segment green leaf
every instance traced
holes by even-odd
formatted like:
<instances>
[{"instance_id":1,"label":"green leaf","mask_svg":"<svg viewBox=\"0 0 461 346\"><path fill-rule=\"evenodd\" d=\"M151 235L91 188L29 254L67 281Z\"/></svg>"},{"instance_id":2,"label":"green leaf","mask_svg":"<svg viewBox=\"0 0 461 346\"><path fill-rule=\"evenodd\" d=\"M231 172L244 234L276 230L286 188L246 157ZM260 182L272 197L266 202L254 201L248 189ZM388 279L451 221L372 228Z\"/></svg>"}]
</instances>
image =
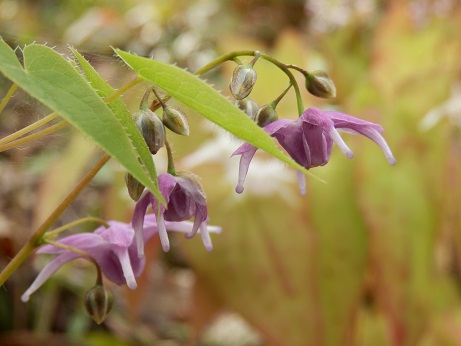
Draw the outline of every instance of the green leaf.
<instances>
[{"instance_id":1,"label":"green leaf","mask_svg":"<svg viewBox=\"0 0 461 346\"><path fill-rule=\"evenodd\" d=\"M23 51L24 63L25 68L23 69L14 52L4 41L0 38L0 71L29 94L60 115L70 123L91 138L109 154L115 158L138 180L159 197L161 197L155 182L145 171L143 166L138 160L138 154L123 124L119 122L111 110L91 87L87 81L78 73L66 59L49 47L33 44L25 47Z\"/></svg>"},{"instance_id":2,"label":"green leaf","mask_svg":"<svg viewBox=\"0 0 461 346\"><path fill-rule=\"evenodd\" d=\"M115 51L125 62L129 66L142 77L163 89L163 90L195 111L236 136L257 147L267 152L275 157L308 175L316 177L283 153L282 153L273 140L263 129L258 126L241 111L222 95L206 83L195 76L175 66L150 59L136 56L126 52L116 49Z\"/></svg>"},{"instance_id":3,"label":"green leaf","mask_svg":"<svg viewBox=\"0 0 461 346\"><path fill-rule=\"evenodd\" d=\"M146 168L152 180L156 182L157 180L157 176L155 166L150 152L145 141L136 126L129 111L120 96L107 104L122 125L129 138L136 149L142 162ZM85 58L75 49L71 48L71 49L77 60L85 76L93 88L98 94L103 99L112 95L115 91L97 72ZM164 199L160 195L156 195L157 198Z\"/></svg>"}]
</instances>

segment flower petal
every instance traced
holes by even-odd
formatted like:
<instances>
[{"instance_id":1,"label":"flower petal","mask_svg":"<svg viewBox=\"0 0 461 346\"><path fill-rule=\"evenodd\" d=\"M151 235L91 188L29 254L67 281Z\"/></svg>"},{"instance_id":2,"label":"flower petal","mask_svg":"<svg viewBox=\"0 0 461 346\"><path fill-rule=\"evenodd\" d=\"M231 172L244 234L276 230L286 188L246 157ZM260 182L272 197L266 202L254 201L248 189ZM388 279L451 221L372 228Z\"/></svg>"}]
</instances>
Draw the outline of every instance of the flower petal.
<instances>
[{"instance_id":1,"label":"flower petal","mask_svg":"<svg viewBox=\"0 0 461 346\"><path fill-rule=\"evenodd\" d=\"M240 194L245 190L243 185L248 172L249 166L253 157L258 148L246 143L241 146L234 152L232 156L235 155L241 155L239 167L239 172L238 183L235 189L236 192Z\"/></svg>"},{"instance_id":2,"label":"flower petal","mask_svg":"<svg viewBox=\"0 0 461 346\"><path fill-rule=\"evenodd\" d=\"M72 252L66 252L60 255L59 255L50 261L40 272L32 284L21 297L22 302L27 302L31 294L41 287L46 280L52 275L64 264L68 262L77 258L82 257L80 254Z\"/></svg>"},{"instance_id":3,"label":"flower petal","mask_svg":"<svg viewBox=\"0 0 461 346\"><path fill-rule=\"evenodd\" d=\"M133 271L133 270L130 259L127 249L115 249L114 252L118 258L127 284L129 288L133 290L136 289L137 285Z\"/></svg>"},{"instance_id":4,"label":"flower petal","mask_svg":"<svg viewBox=\"0 0 461 346\"><path fill-rule=\"evenodd\" d=\"M306 186L306 181L304 173L300 172L302 171L297 170L296 172L298 185L300 192L301 195L305 196L307 191Z\"/></svg>"},{"instance_id":5,"label":"flower petal","mask_svg":"<svg viewBox=\"0 0 461 346\"><path fill-rule=\"evenodd\" d=\"M146 192L138 201L135 206L133 215L132 224L133 229L134 229L139 258L142 258L144 255L144 245L143 232L144 218L148 207L151 201L151 192Z\"/></svg>"}]
</instances>

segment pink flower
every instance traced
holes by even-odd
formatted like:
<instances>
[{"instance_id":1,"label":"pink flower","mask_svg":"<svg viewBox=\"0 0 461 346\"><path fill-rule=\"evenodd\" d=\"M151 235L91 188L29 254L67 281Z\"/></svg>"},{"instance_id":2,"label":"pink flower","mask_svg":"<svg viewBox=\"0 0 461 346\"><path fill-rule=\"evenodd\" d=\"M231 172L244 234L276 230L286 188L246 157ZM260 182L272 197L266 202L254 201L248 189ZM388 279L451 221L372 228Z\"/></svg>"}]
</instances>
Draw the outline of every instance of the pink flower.
<instances>
[{"instance_id":1,"label":"pink flower","mask_svg":"<svg viewBox=\"0 0 461 346\"><path fill-rule=\"evenodd\" d=\"M184 221L194 217L194 223L191 231L185 234L187 238L193 237L199 230L205 247L208 251L212 251L212 245L207 228L207 222L208 218L206 200L205 194L199 183L193 175L183 173L175 176L168 173L160 174L158 178L159 189L166 202L166 206L159 204L155 196L149 192L146 193L140 198L135 207L132 223L135 231L139 257L143 257L143 228L144 218L147 209L151 204L154 216L158 214L157 222L159 235L162 245L164 251L169 251L170 246L168 237L165 226L165 221Z\"/></svg>"},{"instance_id":2,"label":"pink flower","mask_svg":"<svg viewBox=\"0 0 461 346\"><path fill-rule=\"evenodd\" d=\"M364 135L374 141L381 149L390 164L394 165L396 161L386 141L381 135L383 129L380 125L359 119L346 114L332 111L323 111L314 107L310 107L296 120L283 119L277 120L265 126L264 130L270 135L275 138L293 159L293 160L307 169L325 165L330 159L333 143L336 143L348 158L353 158L353 153L339 135L338 130L351 133ZM232 155L241 155L238 182L236 189L236 193L242 193L244 189L243 185L248 171L249 166L257 148L245 142ZM301 193L305 195L305 182L303 174L298 171L298 181Z\"/></svg>"},{"instance_id":3,"label":"pink flower","mask_svg":"<svg viewBox=\"0 0 461 346\"><path fill-rule=\"evenodd\" d=\"M135 278L140 276L145 266L145 258L139 258L136 244L134 241L135 232L132 225L116 221L109 221L109 228L102 226L98 228L92 233L82 233L68 236L58 240L59 243L76 248L87 253L96 260L99 265L104 276L111 281L118 285L127 284L129 288L134 289L137 287ZM45 245L36 252L39 254L51 254L56 255L42 270L32 284L21 297L24 302L28 301L31 294L41 287L45 281L59 269L63 265L68 262L78 258L88 259L81 254L52 245ZM146 216L144 221L143 242L147 241L159 231L153 214ZM192 222L167 222L163 225L170 231L185 232L190 232L192 226ZM220 232L220 227L209 226L209 231L214 232Z\"/></svg>"}]
</instances>

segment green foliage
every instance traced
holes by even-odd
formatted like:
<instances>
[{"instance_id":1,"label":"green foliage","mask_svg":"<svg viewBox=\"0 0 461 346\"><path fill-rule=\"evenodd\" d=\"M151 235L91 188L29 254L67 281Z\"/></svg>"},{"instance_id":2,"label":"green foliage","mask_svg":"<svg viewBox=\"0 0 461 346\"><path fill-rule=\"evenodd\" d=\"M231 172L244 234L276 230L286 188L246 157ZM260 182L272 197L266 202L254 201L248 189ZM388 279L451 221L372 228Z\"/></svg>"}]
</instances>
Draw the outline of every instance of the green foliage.
<instances>
[{"instance_id":1,"label":"green foliage","mask_svg":"<svg viewBox=\"0 0 461 346\"><path fill-rule=\"evenodd\" d=\"M156 174L153 164L148 164L150 158L146 154L147 147L144 142L139 140L140 134L134 131L134 125L125 110L116 99L109 107L98 95L89 84L66 59L49 47L33 44L25 47L23 51L24 65L23 69L14 52L2 39L0 45L0 71L8 78L17 84L31 95L56 112L95 141L98 145L119 161L128 171L162 200L161 196L156 187ZM109 87L103 85L95 75L86 65L85 70L91 82L95 82L101 93L105 94L109 92ZM139 156L149 171L149 175L139 161Z\"/></svg>"},{"instance_id":2,"label":"green foliage","mask_svg":"<svg viewBox=\"0 0 461 346\"><path fill-rule=\"evenodd\" d=\"M150 59L136 56L120 50L115 50L118 55L136 72L142 77L148 80L161 88L170 95L183 103L201 115L240 138L257 147L264 150L275 157L295 168L303 172L312 176L307 170L282 153L278 148L271 137L258 126L247 116L222 95L206 83L195 76L175 66Z\"/></svg>"}]
</instances>

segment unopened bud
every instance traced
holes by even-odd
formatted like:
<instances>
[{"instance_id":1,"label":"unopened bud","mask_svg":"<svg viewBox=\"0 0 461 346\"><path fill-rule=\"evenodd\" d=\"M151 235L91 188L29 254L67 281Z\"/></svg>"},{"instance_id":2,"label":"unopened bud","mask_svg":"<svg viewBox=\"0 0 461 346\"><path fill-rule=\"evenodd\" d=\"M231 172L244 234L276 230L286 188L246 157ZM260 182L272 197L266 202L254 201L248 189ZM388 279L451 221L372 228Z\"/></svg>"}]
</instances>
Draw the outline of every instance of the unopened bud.
<instances>
[{"instance_id":1,"label":"unopened bud","mask_svg":"<svg viewBox=\"0 0 461 346\"><path fill-rule=\"evenodd\" d=\"M189 126L187 118L183 111L180 109L175 107L173 108L168 106L164 108L163 115L163 124L169 129L177 134L185 136L189 136Z\"/></svg>"},{"instance_id":2,"label":"unopened bud","mask_svg":"<svg viewBox=\"0 0 461 346\"><path fill-rule=\"evenodd\" d=\"M326 72L319 70L308 73L306 76L306 87L309 92L310 93L315 96L323 98L334 98L336 95L336 90L335 86L333 82Z\"/></svg>"},{"instance_id":3,"label":"unopened bud","mask_svg":"<svg viewBox=\"0 0 461 346\"><path fill-rule=\"evenodd\" d=\"M101 324L107 317L111 310L113 303L113 297L111 292L102 285L96 285L87 292L85 297L85 301L84 305L88 314L97 324Z\"/></svg>"},{"instance_id":4,"label":"unopened bud","mask_svg":"<svg viewBox=\"0 0 461 346\"><path fill-rule=\"evenodd\" d=\"M256 122L258 126L263 127L274 121L278 118L275 108L272 104L267 104L259 108L259 109L255 115L255 122Z\"/></svg>"},{"instance_id":5,"label":"unopened bud","mask_svg":"<svg viewBox=\"0 0 461 346\"><path fill-rule=\"evenodd\" d=\"M239 100L243 99L248 96L251 92L254 85L256 83L257 75L256 71L251 66L247 65L238 65L235 69L229 85L230 90L235 99Z\"/></svg>"},{"instance_id":6,"label":"unopened bud","mask_svg":"<svg viewBox=\"0 0 461 346\"><path fill-rule=\"evenodd\" d=\"M129 195L135 202L138 201L142 194L145 188L145 186L143 185L129 173L127 172L125 175L125 181Z\"/></svg>"},{"instance_id":7,"label":"unopened bud","mask_svg":"<svg viewBox=\"0 0 461 346\"><path fill-rule=\"evenodd\" d=\"M141 110L140 109L136 123L146 142L149 149L152 154L156 154L160 148L164 147L166 136L164 126L162 122L158 116L149 109Z\"/></svg>"},{"instance_id":8,"label":"unopened bud","mask_svg":"<svg viewBox=\"0 0 461 346\"><path fill-rule=\"evenodd\" d=\"M254 101L248 98L246 98L241 100L237 100L233 103L253 120L255 119L255 115L257 112L259 108L258 104Z\"/></svg>"}]
</instances>

